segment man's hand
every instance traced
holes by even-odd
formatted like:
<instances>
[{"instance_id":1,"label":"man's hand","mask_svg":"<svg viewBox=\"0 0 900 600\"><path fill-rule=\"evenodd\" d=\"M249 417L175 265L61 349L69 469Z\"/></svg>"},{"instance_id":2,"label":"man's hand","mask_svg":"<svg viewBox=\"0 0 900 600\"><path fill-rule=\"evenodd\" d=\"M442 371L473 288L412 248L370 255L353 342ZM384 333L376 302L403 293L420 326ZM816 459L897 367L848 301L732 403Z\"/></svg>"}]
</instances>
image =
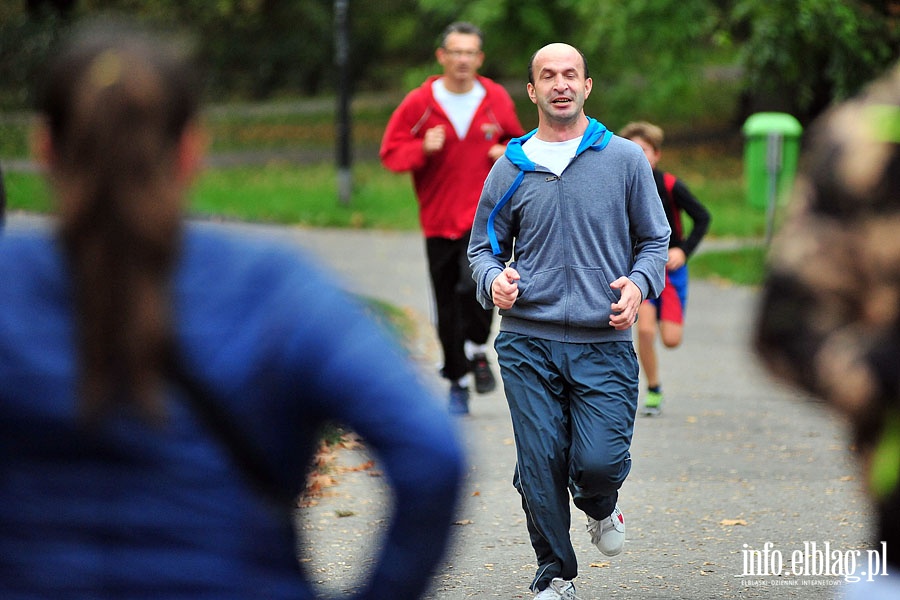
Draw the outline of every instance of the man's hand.
<instances>
[{"instance_id":1,"label":"man's hand","mask_svg":"<svg viewBox=\"0 0 900 600\"><path fill-rule=\"evenodd\" d=\"M443 125L438 125L425 131L423 142L423 149L426 155L430 155L440 151L443 147L446 139L446 133Z\"/></svg>"},{"instance_id":2,"label":"man's hand","mask_svg":"<svg viewBox=\"0 0 900 600\"><path fill-rule=\"evenodd\" d=\"M620 297L619 301L611 305L612 314L610 316L609 324L617 330L626 330L633 326L636 321L638 310L643 299L641 291L636 284L626 277L622 276L610 284L610 287L620 291Z\"/></svg>"},{"instance_id":3,"label":"man's hand","mask_svg":"<svg viewBox=\"0 0 900 600\"><path fill-rule=\"evenodd\" d=\"M517 271L511 267L507 267L491 282L492 301L499 309L508 309L512 307L518 296L518 281L520 277Z\"/></svg>"}]
</instances>

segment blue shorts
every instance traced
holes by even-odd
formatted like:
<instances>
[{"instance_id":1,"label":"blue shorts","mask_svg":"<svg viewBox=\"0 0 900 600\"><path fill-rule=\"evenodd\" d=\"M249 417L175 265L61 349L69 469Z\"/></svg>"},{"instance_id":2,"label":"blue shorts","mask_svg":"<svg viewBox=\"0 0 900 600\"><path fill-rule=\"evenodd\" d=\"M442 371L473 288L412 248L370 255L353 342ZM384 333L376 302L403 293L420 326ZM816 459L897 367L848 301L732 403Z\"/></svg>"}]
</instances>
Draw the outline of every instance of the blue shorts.
<instances>
[{"instance_id":1,"label":"blue shorts","mask_svg":"<svg viewBox=\"0 0 900 600\"><path fill-rule=\"evenodd\" d=\"M687 264L673 271L666 270L666 280L664 288L658 298L647 300L657 308L658 320L672 322L680 324L684 322L688 291L688 271Z\"/></svg>"}]
</instances>

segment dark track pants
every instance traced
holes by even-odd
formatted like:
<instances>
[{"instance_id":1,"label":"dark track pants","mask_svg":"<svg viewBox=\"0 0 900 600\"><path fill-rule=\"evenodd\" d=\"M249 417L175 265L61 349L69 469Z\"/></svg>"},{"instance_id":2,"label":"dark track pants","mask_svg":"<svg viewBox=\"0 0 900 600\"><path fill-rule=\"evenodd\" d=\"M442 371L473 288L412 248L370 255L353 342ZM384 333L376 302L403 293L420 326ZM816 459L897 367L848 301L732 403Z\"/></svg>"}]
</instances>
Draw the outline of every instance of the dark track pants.
<instances>
[{"instance_id":1,"label":"dark track pants","mask_svg":"<svg viewBox=\"0 0 900 600\"><path fill-rule=\"evenodd\" d=\"M490 333L493 311L485 310L476 299L475 286L467 256L469 233L458 239L426 238L426 250L437 313L437 332L442 347L444 362L442 374L447 379L458 380L471 370L464 350L465 341L469 340L478 344L486 343Z\"/></svg>"},{"instance_id":2,"label":"dark track pants","mask_svg":"<svg viewBox=\"0 0 900 600\"><path fill-rule=\"evenodd\" d=\"M531 541L539 565L531 589L544 589L554 577L573 579L577 574L577 562L569 534L571 522L569 493L577 507L595 519L603 519L611 514L616 504L619 490L631 468L630 448L638 396L638 363L632 342L616 342L583 344L556 342L502 331L494 341L510 411L517 447L517 468L512 482L521 495Z\"/></svg>"}]
</instances>

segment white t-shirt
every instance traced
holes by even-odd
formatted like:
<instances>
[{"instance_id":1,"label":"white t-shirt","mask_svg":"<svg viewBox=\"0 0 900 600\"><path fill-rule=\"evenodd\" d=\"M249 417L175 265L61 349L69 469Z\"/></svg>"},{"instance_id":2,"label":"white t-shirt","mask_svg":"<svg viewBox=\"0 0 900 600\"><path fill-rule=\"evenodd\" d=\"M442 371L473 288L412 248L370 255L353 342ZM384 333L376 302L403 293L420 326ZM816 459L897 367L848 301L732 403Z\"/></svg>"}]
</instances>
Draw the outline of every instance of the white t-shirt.
<instances>
[{"instance_id":1,"label":"white t-shirt","mask_svg":"<svg viewBox=\"0 0 900 600\"><path fill-rule=\"evenodd\" d=\"M574 156L582 140L582 136L561 142L548 142L539 139L535 136L531 136L522 146L524 153L532 162L545 167L558 176L560 176Z\"/></svg>"},{"instance_id":2,"label":"white t-shirt","mask_svg":"<svg viewBox=\"0 0 900 600\"><path fill-rule=\"evenodd\" d=\"M461 94L450 92L446 87L442 78L438 78L432 85L432 91L435 98L449 118L459 139L464 139L469 129L476 110L486 95L486 91L483 85L476 80L473 87L470 91Z\"/></svg>"}]
</instances>

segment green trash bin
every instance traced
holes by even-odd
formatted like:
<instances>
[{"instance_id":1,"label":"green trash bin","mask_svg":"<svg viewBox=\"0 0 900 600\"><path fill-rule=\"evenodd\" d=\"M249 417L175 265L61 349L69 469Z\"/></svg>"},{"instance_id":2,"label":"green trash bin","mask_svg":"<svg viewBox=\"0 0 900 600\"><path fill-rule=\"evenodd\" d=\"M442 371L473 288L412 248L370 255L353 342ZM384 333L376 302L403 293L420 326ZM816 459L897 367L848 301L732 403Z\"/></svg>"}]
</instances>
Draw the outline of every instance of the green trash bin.
<instances>
[{"instance_id":1,"label":"green trash bin","mask_svg":"<svg viewBox=\"0 0 900 600\"><path fill-rule=\"evenodd\" d=\"M743 132L746 139L744 157L746 192L750 205L762 209L773 209L775 205L785 202L796 174L799 152L799 142L803 128L797 119L790 114L774 112L760 112L750 116L743 125Z\"/></svg>"}]
</instances>

